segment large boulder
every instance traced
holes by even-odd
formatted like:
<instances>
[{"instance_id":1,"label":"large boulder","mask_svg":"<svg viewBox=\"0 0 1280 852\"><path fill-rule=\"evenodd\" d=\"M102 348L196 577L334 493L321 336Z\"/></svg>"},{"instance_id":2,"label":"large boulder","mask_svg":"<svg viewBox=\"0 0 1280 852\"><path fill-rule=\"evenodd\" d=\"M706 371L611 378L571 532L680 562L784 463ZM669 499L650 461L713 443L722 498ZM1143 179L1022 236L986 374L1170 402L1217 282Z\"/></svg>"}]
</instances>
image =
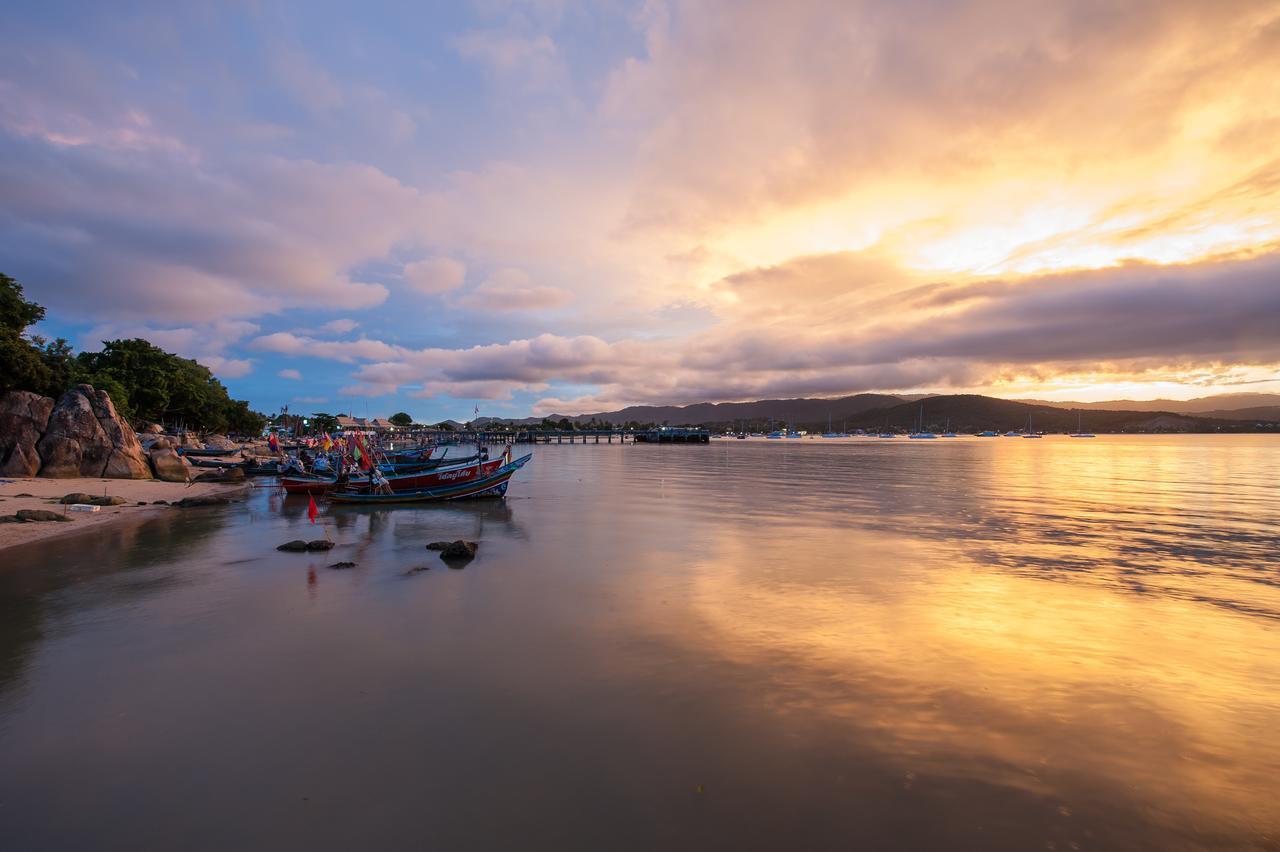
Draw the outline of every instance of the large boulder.
<instances>
[{"instance_id":1,"label":"large boulder","mask_svg":"<svg viewBox=\"0 0 1280 852\"><path fill-rule=\"evenodd\" d=\"M198 449L206 449L205 445L194 432L183 432L178 434L178 446L183 448Z\"/></svg>"},{"instance_id":2,"label":"large boulder","mask_svg":"<svg viewBox=\"0 0 1280 852\"><path fill-rule=\"evenodd\" d=\"M108 393L102 390L94 390L91 400L95 414L112 444L112 452L107 461L102 476L109 478L147 479L151 477L151 470L143 453L141 445L133 428L118 415Z\"/></svg>"},{"instance_id":3,"label":"large boulder","mask_svg":"<svg viewBox=\"0 0 1280 852\"><path fill-rule=\"evenodd\" d=\"M204 442L208 449L217 449L232 450L237 449L237 445L224 435L215 434L205 437Z\"/></svg>"},{"instance_id":4,"label":"large boulder","mask_svg":"<svg viewBox=\"0 0 1280 852\"><path fill-rule=\"evenodd\" d=\"M156 479L171 482L187 482L191 475L191 467L188 461L173 449L166 446L158 449L152 449L149 454L150 463Z\"/></svg>"},{"instance_id":5,"label":"large boulder","mask_svg":"<svg viewBox=\"0 0 1280 852\"><path fill-rule=\"evenodd\" d=\"M0 398L0 477L33 477L39 472L42 461L37 449L41 437L47 427L50 415L54 408L54 400L28 391L9 391Z\"/></svg>"},{"instance_id":6,"label":"large boulder","mask_svg":"<svg viewBox=\"0 0 1280 852\"><path fill-rule=\"evenodd\" d=\"M52 478L67 477L149 478L150 472L135 433L117 414L107 393L83 384L64 393L50 415L46 431L36 447L43 462L39 475Z\"/></svg>"}]
</instances>

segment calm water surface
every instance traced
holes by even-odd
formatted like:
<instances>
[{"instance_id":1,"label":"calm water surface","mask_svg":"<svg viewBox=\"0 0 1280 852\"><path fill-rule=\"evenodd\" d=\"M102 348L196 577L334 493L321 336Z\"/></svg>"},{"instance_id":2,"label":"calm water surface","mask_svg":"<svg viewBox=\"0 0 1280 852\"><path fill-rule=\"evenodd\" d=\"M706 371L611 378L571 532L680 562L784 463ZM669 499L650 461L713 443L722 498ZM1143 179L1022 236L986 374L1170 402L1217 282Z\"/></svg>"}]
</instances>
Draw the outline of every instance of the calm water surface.
<instances>
[{"instance_id":1,"label":"calm water surface","mask_svg":"<svg viewBox=\"0 0 1280 852\"><path fill-rule=\"evenodd\" d=\"M276 553L280 541L312 536L304 502L259 489L245 505L173 513L110 532L0 553L0 848L7 850L124 849L1271 849L1280 844L1280 440L1259 436L902 441L727 441L704 447L541 446L502 504L324 512L338 549L324 555ZM448 570L424 543L461 537L480 541L480 556L463 570Z\"/></svg>"}]
</instances>

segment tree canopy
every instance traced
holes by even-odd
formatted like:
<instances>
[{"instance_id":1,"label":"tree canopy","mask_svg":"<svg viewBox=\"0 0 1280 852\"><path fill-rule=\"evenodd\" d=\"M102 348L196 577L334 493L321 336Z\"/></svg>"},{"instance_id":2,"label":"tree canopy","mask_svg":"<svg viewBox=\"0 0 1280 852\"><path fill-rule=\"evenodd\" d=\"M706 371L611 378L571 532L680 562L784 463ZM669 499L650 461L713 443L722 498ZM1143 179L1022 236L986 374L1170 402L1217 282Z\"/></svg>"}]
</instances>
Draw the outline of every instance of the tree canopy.
<instances>
[{"instance_id":1,"label":"tree canopy","mask_svg":"<svg viewBox=\"0 0 1280 852\"><path fill-rule=\"evenodd\" d=\"M246 401L232 400L223 384L203 365L167 352L141 339L104 341L102 351L74 354L69 343L61 337L50 342L40 336L24 337L25 329L45 316L43 307L25 299L21 284L0 273L0 394L9 390L26 390L55 397L76 384L86 383L107 391L120 414L130 420L143 420L184 425L188 428L249 434L260 431L266 419L250 409Z\"/></svg>"},{"instance_id":2,"label":"tree canopy","mask_svg":"<svg viewBox=\"0 0 1280 852\"><path fill-rule=\"evenodd\" d=\"M388 418L389 422L400 427L407 428L413 424L413 418L408 414L404 412L399 412L392 415Z\"/></svg>"}]
</instances>

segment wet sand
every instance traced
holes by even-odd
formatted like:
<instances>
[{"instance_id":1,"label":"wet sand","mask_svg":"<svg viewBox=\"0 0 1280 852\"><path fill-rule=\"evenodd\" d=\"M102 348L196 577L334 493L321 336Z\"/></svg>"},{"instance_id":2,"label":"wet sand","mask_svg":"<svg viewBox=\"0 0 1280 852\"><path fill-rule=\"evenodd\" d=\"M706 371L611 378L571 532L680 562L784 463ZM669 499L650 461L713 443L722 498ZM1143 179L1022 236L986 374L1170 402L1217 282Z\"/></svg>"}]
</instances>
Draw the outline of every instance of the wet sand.
<instances>
[{"instance_id":1,"label":"wet sand","mask_svg":"<svg viewBox=\"0 0 1280 852\"><path fill-rule=\"evenodd\" d=\"M130 501L123 505L102 507L95 513L64 512L70 522L0 523L0 551L23 544L99 530L105 525L148 516L169 509L164 505L154 505L156 501L163 500L172 503L185 498L218 494L234 494L244 490L246 486L207 482L197 483L174 483L155 480L135 480L84 478L53 479L41 478L0 479L0 515L12 515L23 509L41 509L63 513L66 507L55 502L67 494L81 492L97 496L117 496Z\"/></svg>"}]
</instances>

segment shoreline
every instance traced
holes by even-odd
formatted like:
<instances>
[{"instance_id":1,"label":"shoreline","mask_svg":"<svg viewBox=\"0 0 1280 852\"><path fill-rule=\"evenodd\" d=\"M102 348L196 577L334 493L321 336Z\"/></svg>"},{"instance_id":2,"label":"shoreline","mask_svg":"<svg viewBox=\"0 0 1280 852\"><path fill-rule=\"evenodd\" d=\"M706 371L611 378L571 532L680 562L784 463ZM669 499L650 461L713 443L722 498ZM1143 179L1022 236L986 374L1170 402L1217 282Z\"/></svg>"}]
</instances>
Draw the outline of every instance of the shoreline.
<instances>
[{"instance_id":1,"label":"shoreline","mask_svg":"<svg viewBox=\"0 0 1280 852\"><path fill-rule=\"evenodd\" d=\"M70 522L50 521L0 524L0 552L31 543L72 536L102 529L112 524L152 517L173 507L154 503L160 499L172 503L184 498L210 495L231 496L246 491L248 484L206 483L179 483L156 480L78 478L61 479L43 478L0 478L0 515L11 515L22 509L41 509L63 513L63 507L55 502L63 496L75 492L122 497L129 503L116 506L104 506L96 513L65 513Z\"/></svg>"}]
</instances>

